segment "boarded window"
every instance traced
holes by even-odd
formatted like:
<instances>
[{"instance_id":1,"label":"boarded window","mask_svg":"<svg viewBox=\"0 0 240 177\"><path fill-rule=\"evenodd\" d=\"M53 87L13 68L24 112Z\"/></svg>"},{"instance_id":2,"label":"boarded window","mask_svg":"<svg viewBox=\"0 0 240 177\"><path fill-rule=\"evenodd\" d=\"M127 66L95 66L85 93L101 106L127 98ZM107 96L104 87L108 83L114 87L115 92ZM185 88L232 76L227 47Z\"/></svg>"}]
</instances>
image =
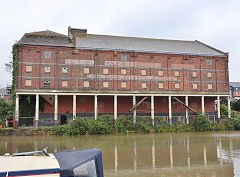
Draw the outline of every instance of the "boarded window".
<instances>
[{"instance_id":1,"label":"boarded window","mask_svg":"<svg viewBox=\"0 0 240 177\"><path fill-rule=\"evenodd\" d=\"M211 78L212 76L212 72L208 72L207 75L208 78Z\"/></svg>"},{"instance_id":2,"label":"boarded window","mask_svg":"<svg viewBox=\"0 0 240 177\"><path fill-rule=\"evenodd\" d=\"M180 88L180 84L179 83L175 83L175 89L179 89Z\"/></svg>"},{"instance_id":3,"label":"boarded window","mask_svg":"<svg viewBox=\"0 0 240 177\"><path fill-rule=\"evenodd\" d=\"M50 73L50 68L52 68L48 65L45 65L44 68L44 72L46 73Z\"/></svg>"},{"instance_id":4,"label":"boarded window","mask_svg":"<svg viewBox=\"0 0 240 177\"><path fill-rule=\"evenodd\" d=\"M192 77L196 78L197 76L197 72L195 71L192 72Z\"/></svg>"},{"instance_id":5,"label":"boarded window","mask_svg":"<svg viewBox=\"0 0 240 177\"><path fill-rule=\"evenodd\" d=\"M163 83L161 81L159 84L159 89L162 89L163 87Z\"/></svg>"},{"instance_id":6,"label":"boarded window","mask_svg":"<svg viewBox=\"0 0 240 177\"><path fill-rule=\"evenodd\" d=\"M161 70L158 71L158 76L161 76L159 77L163 76L163 71Z\"/></svg>"},{"instance_id":7,"label":"boarded window","mask_svg":"<svg viewBox=\"0 0 240 177\"><path fill-rule=\"evenodd\" d=\"M62 72L63 74L67 74L68 72L68 67L67 66L63 66L62 68Z\"/></svg>"},{"instance_id":8,"label":"boarded window","mask_svg":"<svg viewBox=\"0 0 240 177\"><path fill-rule=\"evenodd\" d=\"M193 83L193 89L197 89L197 83Z\"/></svg>"},{"instance_id":9,"label":"boarded window","mask_svg":"<svg viewBox=\"0 0 240 177\"><path fill-rule=\"evenodd\" d=\"M89 88L89 81L84 81L83 83L83 87L87 88L88 86Z\"/></svg>"},{"instance_id":10,"label":"boarded window","mask_svg":"<svg viewBox=\"0 0 240 177\"><path fill-rule=\"evenodd\" d=\"M175 77L179 77L179 71L174 71L174 75Z\"/></svg>"},{"instance_id":11,"label":"boarded window","mask_svg":"<svg viewBox=\"0 0 240 177\"><path fill-rule=\"evenodd\" d=\"M147 83L145 82L142 83L142 88L145 89L147 88Z\"/></svg>"},{"instance_id":12,"label":"boarded window","mask_svg":"<svg viewBox=\"0 0 240 177\"><path fill-rule=\"evenodd\" d=\"M25 86L29 87L32 86L32 80L31 79L27 79L26 81L25 79Z\"/></svg>"},{"instance_id":13,"label":"boarded window","mask_svg":"<svg viewBox=\"0 0 240 177\"><path fill-rule=\"evenodd\" d=\"M110 74L109 73L109 72L108 68L104 68L103 70L103 74L106 75Z\"/></svg>"},{"instance_id":14,"label":"boarded window","mask_svg":"<svg viewBox=\"0 0 240 177\"><path fill-rule=\"evenodd\" d=\"M84 81L84 87L87 88L89 87L89 81Z\"/></svg>"},{"instance_id":15,"label":"boarded window","mask_svg":"<svg viewBox=\"0 0 240 177\"><path fill-rule=\"evenodd\" d=\"M210 66L212 65L212 59L207 59L206 62L207 65Z\"/></svg>"},{"instance_id":16,"label":"boarded window","mask_svg":"<svg viewBox=\"0 0 240 177\"><path fill-rule=\"evenodd\" d=\"M68 87L68 81L62 81L62 87Z\"/></svg>"},{"instance_id":17,"label":"boarded window","mask_svg":"<svg viewBox=\"0 0 240 177\"><path fill-rule=\"evenodd\" d=\"M126 69L121 69L121 73L122 75L126 75L127 73Z\"/></svg>"},{"instance_id":18,"label":"boarded window","mask_svg":"<svg viewBox=\"0 0 240 177\"><path fill-rule=\"evenodd\" d=\"M26 72L32 72L32 65L26 65Z\"/></svg>"},{"instance_id":19,"label":"boarded window","mask_svg":"<svg viewBox=\"0 0 240 177\"><path fill-rule=\"evenodd\" d=\"M122 81L121 83L121 87L124 88L126 88L127 84L126 81Z\"/></svg>"},{"instance_id":20,"label":"boarded window","mask_svg":"<svg viewBox=\"0 0 240 177\"><path fill-rule=\"evenodd\" d=\"M103 87L106 88L110 87L109 86L108 82L106 81L103 82Z\"/></svg>"},{"instance_id":21,"label":"boarded window","mask_svg":"<svg viewBox=\"0 0 240 177\"><path fill-rule=\"evenodd\" d=\"M121 60L122 62L126 62L127 60L127 54L121 54Z\"/></svg>"},{"instance_id":22,"label":"boarded window","mask_svg":"<svg viewBox=\"0 0 240 177\"><path fill-rule=\"evenodd\" d=\"M84 74L89 74L89 68L84 68Z\"/></svg>"},{"instance_id":23,"label":"boarded window","mask_svg":"<svg viewBox=\"0 0 240 177\"><path fill-rule=\"evenodd\" d=\"M141 71L141 75L144 76L148 75L147 74L147 70L146 69L142 69Z\"/></svg>"},{"instance_id":24,"label":"boarded window","mask_svg":"<svg viewBox=\"0 0 240 177\"><path fill-rule=\"evenodd\" d=\"M50 59L51 57L51 51L49 51L45 50L44 53L44 58L46 59Z\"/></svg>"},{"instance_id":25,"label":"boarded window","mask_svg":"<svg viewBox=\"0 0 240 177\"><path fill-rule=\"evenodd\" d=\"M209 83L208 85L208 89L211 90L212 90L212 84Z\"/></svg>"},{"instance_id":26,"label":"boarded window","mask_svg":"<svg viewBox=\"0 0 240 177\"><path fill-rule=\"evenodd\" d=\"M46 79L44 81L44 87L50 87L50 80Z\"/></svg>"}]
</instances>

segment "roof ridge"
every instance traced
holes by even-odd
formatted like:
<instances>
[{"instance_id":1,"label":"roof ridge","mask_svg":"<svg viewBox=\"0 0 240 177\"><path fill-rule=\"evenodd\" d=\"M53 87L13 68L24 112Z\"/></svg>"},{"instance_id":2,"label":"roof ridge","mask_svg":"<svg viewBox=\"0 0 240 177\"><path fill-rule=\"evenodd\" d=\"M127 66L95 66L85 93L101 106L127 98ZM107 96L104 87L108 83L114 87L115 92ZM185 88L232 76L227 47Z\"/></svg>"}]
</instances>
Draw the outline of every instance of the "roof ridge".
<instances>
[{"instance_id":1,"label":"roof ridge","mask_svg":"<svg viewBox=\"0 0 240 177\"><path fill-rule=\"evenodd\" d=\"M128 38L141 39L156 40L171 41L187 42L196 42L193 40L194 41L188 40L181 40L167 39L153 38L138 37L126 36L111 35L97 34L86 34L88 35L103 36L109 36L113 37ZM83 36L82 36L80 37L85 37Z\"/></svg>"},{"instance_id":2,"label":"roof ridge","mask_svg":"<svg viewBox=\"0 0 240 177\"><path fill-rule=\"evenodd\" d=\"M27 33L25 33L25 35L30 36L40 36L55 37L67 37L69 36L59 33L49 30L42 30L44 31L39 31Z\"/></svg>"}]
</instances>

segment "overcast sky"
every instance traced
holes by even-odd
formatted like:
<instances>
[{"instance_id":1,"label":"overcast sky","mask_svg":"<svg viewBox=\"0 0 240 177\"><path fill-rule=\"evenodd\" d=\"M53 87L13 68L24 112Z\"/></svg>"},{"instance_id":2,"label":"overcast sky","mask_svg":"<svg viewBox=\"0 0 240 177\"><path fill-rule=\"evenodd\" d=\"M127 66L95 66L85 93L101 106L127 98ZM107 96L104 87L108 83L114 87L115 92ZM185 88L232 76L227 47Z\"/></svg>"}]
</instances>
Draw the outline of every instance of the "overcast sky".
<instances>
[{"instance_id":1,"label":"overcast sky","mask_svg":"<svg viewBox=\"0 0 240 177\"><path fill-rule=\"evenodd\" d=\"M0 12L0 87L4 87L8 84L11 84L11 75L5 71L4 63L11 61L11 46L17 41L26 33L35 31L50 30L67 35L67 29L69 25L75 28L87 28L89 34L103 34L131 36L169 39L192 40L199 40L225 52L230 52L230 81L240 81L240 61L239 57L240 49L240 0L143 0L64 0L6 0L1 2Z\"/></svg>"}]
</instances>

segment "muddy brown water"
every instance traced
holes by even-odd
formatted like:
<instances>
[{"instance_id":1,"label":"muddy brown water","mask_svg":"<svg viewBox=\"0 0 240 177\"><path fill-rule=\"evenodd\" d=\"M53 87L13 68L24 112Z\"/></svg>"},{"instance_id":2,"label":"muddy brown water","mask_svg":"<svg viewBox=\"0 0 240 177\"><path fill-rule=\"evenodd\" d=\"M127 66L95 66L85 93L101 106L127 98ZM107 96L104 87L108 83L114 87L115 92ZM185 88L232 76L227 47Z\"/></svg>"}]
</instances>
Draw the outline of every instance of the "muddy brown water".
<instances>
[{"instance_id":1,"label":"muddy brown water","mask_svg":"<svg viewBox=\"0 0 240 177\"><path fill-rule=\"evenodd\" d=\"M140 134L130 135L83 136L74 137L56 136L34 136L20 137L12 136L6 137L4 136L0 137L0 156L7 152L11 153L18 152L23 152L43 149L45 146L49 147L48 151L53 152L62 150L94 148L96 147L102 149L103 153L103 159L104 175L107 177L206 177L235 177L240 176L240 132L219 132L215 133L187 133L165 134L150 134L144 135Z\"/></svg>"}]
</instances>

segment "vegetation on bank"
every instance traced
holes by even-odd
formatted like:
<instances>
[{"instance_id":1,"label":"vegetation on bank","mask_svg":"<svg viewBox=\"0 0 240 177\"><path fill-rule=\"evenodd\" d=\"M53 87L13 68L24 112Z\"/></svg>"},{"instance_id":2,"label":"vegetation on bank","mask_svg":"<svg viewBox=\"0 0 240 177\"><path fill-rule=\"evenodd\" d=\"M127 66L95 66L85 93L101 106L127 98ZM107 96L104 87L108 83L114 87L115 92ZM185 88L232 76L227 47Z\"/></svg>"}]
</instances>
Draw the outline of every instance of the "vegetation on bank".
<instances>
[{"instance_id":1,"label":"vegetation on bank","mask_svg":"<svg viewBox=\"0 0 240 177\"><path fill-rule=\"evenodd\" d=\"M139 133L146 133L153 132L157 133L170 132L194 132L217 131L240 130L240 118L228 119L222 119L220 123L216 124L209 120L206 115L201 115L197 116L193 122L189 125L181 123L170 125L168 123L164 122L159 118L154 120L159 123L153 127L151 121L151 119L147 118L142 118L137 121L135 125L133 123L132 117L126 117L120 116L115 123L113 120L113 116L109 115L104 115L106 116L101 116L96 120L89 119L77 118L71 124L58 126L53 128L53 130L56 135L66 135L68 136L94 134L121 134L134 133L132 132Z\"/></svg>"}]
</instances>

